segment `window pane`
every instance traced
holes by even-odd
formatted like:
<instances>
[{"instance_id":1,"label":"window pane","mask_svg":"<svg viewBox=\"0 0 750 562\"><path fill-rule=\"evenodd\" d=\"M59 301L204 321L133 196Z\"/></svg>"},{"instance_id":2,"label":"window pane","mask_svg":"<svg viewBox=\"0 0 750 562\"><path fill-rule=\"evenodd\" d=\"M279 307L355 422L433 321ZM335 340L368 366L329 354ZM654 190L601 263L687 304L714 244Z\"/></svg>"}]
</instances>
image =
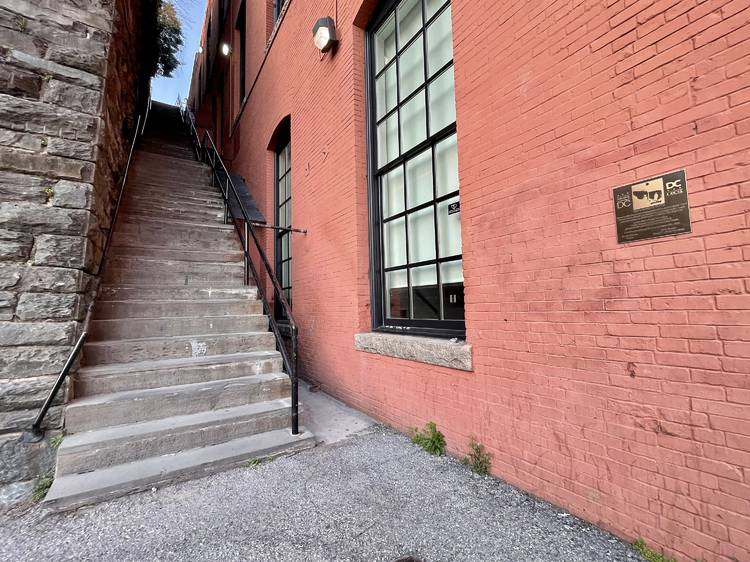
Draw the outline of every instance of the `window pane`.
<instances>
[{"instance_id":1,"label":"window pane","mask_svg":"<svg viewBox=\"0 0 750 562\"><path fill-rule=\"evenodd\" d=\"M447 320L464 320L464 288L462 266L462 260L441 264L441 278L443 302L443 317Z\"/></svg>"},{"instance_id":2,"label":"window pane","mask_svg":"<svg viewBox=\"0 0 750 562\"><path fill-rule=\"evenodd\" d=\"M283 203L286 199L286 182L285 178L283 178L279 180L278 185L278 201L279 203Z\"/></svg>"},{"instance_id":3,"label":"window pane","mask_svg":"<svg viewBox=\"0 0 750 562\"><path fill-rule=\"evenodd\" d=\"M435 259L434 207L431 207L412 213L408 215L409 241L409 262L412 263Z\"/></svg>"},{"instance_id":4,"label":"window pane","mask_svg":"<svg viewBox=\"0 0 750 562\"><path fill-rule=\"evenodd\" d=\"M395 158L399 155L398 132L398 112L396 112L378 126L378 162L379 166L383 166Z\"/></svg>"},{"instance_id":5,"label":"window pane","mask_svg":"<svg viewBox=\"0 0 750 562\"><path fill-rule=\"evenodd\" d=\"M406 243L405 218L400 218L393 221L385 223L383 227L384 233L384 262L386 268L393 267L406 264Z\"/></svg>"},{"instance_id":6,"label":"window pane","mask_svg":"<svg viewBox=\"0 0 750 562\"><path fill-rule=\"evenodd\" d=\"M402 151L405 152L415 146L426 138L426 124L424 92L421 92L401 108L402 122L401 133L402 147Z\"/></svg>"},{"instance_id":7,"label":"window pane","mask_svg":"<svg viewBox=\"0 0 750 562\"><path fill-rule=\"evenodd\" d=\"M425 21L429 20L433 15L437 13L442 6L446 4L446 0L425 0L426 8L425 17Z\"/></svg>"},{"instance_id":8,"label":"window pane","mask_svg":"<svg viewBox=\"0 0 750 562\"><path fill-rule=\"evenodd\" d=\"M409 300L407 278L407 273L405 269L400 271L390 272L385 274L386 286L385 294L386 308L386 316L389 318L409 318Z\"/></svg>"},{"instance_id":9,"label":"window pane","mask_svg":"<svg viewBox=\"0 0 750 562\"><path fill-rule=\"evenodd\" d=\"M291 167L291 143L290 143L285 147L286 159L286 170L289 170Z\"/></svg>"},{"instance_id":10,"label":"window pane","mask_svg":"<svg viewBox=\"0 0 750 562\"><path fill-rule=\"evenodd\" d=\"M285 182L286 186L285 191L286 197L287 199L291 198L291 170L289 170L285 178Z\"/></svg>"},{"instance_id":11,"label":"window pane","mask_svg":"<svg viewBox=\"0 0 750 562\"><path fill-rule=\"evenodd\" d=\"M400 166L390 172L382 178L383 217L386 218L404 211L404 185L403 168Z\"/></svg>"},{"instance_id":12,"label":"window pane","mask_svg":"<svg viewBox=\"0 0 750 562\"><path fill-rule=\"evenodd\" d=\"M429 88L430 108L430 131L432 135L455 121L454 79L453 67L450 67L430 84Z\"/></svg>"},{"instance_id":13,"label":"window pane","mask_svg":"<svg viewBox=\"0 0 750 562\"><path fill-rule=\"evenodd\" d=\"M451 10L449 6L427 29L427 44L428 74L432 75L446 64L453 58L452 43L451 16Z\"/></svg>"},{"instance_id":14,"label":"window pane","mask_svg":"<svg viewBox=\"0 0 750 562\"><path fill-rule=\"evenodd\" d=\"M281 236L281 257L282 261L289 258L289 244L290 234L286 233Z\"/></svg>"},{"instance_id":15,"label":"window pane","mask_svg":"<svg viewBox=\"0 0 750 562\"><path fill-rule=\"evenodd\" d=\"M377 118L380 119L395 107L397 103L396 65L392 64L377 80Z\"/></svg>"},{"instance_id":16,"label":"window pane","mask_svg":"<svg viewBox=\"0 0 750 562\"><path fill-rule=\"evenodd\" d=\"M398 8L399 45L402 47L422 28L422 4L421 0L403 0Z\"/></svg>"},{"instance_id":17,"label":"window pane","mask_svg":"<svg viewBox=\"0 0 750 562\"><path fill-rule=\"evenodd\" d=\"M402 101L417 89L424 81L424 68L423 41L418 40L400 55L398 64L399 68L400 98Z\"/></svg>"},{"instance_id":18,"label":"window pane","mask_svg":"<svg viewBox=\"0 0 750 562\"><path fill-rule=\"evenodd\" d=\"M407 199L408 209L433 199L432 162L431 154L433 152L429 149L406 162L406 177Z\"/></svg>"},{"instance_id":19,"label":"window pane","mask_svg":"<svg viewBox=\"0 0 750 562\"><path fill-rule=\"evenodd\" d=\"M462 246L461 239L460 211L457 213L455 207L451 213L451 205L457 205L459 201L458 196L438 204L438 236L439 258L460 255Z\"/></svg>"},{"instance_id":20,"label":"window pane","mask_svg":"<svg viewBox=\"0 0 750 562\"><path fill-rule=\"evenodd\" d=\"M291 284L290 281L291 277L290 276L290 261L287 261L282 264L282 276L281 283L283 287L287 287Z\"/></svg>"},{"instance_id":21,"label":"window pane","mask_svg":"<svg viewBox=\"0 0 750 562\"><path fill-rule=\"evenodd\" d=\"M286 221L284 225L284 226L289 227L291 226L291 201L287 201L285 205L286 209Z\"/></svg>"},{"instance_id":22,"label":"window pane","mask_svg":"<svg viewBox=\"0 0 750 562\"><path fill-rule=\"evenodd\" d=\"M430 265L411 269L413 319L440 319L440 297L437 282L437 270L435 265Z\"/></svg>"},{"instance_id":23,"label":"window pane","mask_svg":"<svg viewBox=\"0 0 750 562\"><path fill-rule=\"evenodd\" d=\"M457 136L455 134L438 143L435 148L436 193L438 197L459 190L458 166L457 145Z\"/></svg>"},{"instance_id":24,"label":"window pane","mask_svg":"<svg viewBox=\"0 0 750 562\"><path fill-rule=\"evenodd\" d=\"M286 153L283 148L277 155L277 159L278 173L279 176L283 176L286 170Z\"/></svg>"},{"instance_id":25,"label":"window pane","mask_svg":"<svg viewBox=\"0 0 750 562\"><path fill-rule=\"evenodd\" d=\"M393 14L381 27L375 34L375 51L376 73L386 66L395 56L396 52L395 17Z\"/></svg>"}]
</instances>

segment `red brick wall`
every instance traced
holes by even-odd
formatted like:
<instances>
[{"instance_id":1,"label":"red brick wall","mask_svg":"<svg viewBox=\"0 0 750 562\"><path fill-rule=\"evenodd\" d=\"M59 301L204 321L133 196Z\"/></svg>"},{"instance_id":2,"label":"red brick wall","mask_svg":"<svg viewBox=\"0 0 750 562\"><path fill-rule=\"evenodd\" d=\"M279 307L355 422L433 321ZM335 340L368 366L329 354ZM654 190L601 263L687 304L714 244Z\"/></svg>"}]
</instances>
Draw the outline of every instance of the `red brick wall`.
<instances>
[{"instance_id":1,"label":"red brick wall","mask_svg":"<svg viewBox=\"0 0 750 562\"><path fill-rule=\"evenodd\" d=\"M318 17L334 14L334 2L293 0L267 55L250 41L248 87L258 78L235 132L235 168L247 178L267 217L273 217L273 168L267 145L280 119L291 114L293 165L293 223L310 231L293 239L294 307L301 326L303 370L340 398L402 430L434 419L456 455L463 453L472 435L492 450L494 474L627 538L639 537L683 560L750 560L750 131L750 1L645 0L541 1L454 0L453 17L468 342L473 346L474 372L461 372L354 351L354 333L370 330L363 33L371 9L360 0L338 0L339 51L322 59L312 45L311 26ZM677 169L686 169L693 234L622 245L616 243L611 188ZM266 2L259 0L248 5L249 37L268 36Z\"/></svg>"}]
</instances>

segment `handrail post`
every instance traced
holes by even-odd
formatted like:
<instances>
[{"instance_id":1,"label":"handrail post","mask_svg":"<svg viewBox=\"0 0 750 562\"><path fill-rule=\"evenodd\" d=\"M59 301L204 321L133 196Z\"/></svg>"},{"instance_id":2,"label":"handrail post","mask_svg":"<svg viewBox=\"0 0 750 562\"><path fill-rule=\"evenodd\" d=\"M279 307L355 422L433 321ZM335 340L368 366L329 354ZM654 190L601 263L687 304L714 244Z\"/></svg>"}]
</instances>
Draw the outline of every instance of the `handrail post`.
<instances>
[{"instance_id":1,"label":"handrail post","mask_svg":"<svg viewBox=\"0 0 750 562\"><path fill-rule=\"evenodd\" d=\"M295 325L291 328L292 348L292 361L291 386L291 431L292 435L299 435L299 408L298 387L297 364L298 355L297 350L297 326Z\"/></svg>"}]
</instances>

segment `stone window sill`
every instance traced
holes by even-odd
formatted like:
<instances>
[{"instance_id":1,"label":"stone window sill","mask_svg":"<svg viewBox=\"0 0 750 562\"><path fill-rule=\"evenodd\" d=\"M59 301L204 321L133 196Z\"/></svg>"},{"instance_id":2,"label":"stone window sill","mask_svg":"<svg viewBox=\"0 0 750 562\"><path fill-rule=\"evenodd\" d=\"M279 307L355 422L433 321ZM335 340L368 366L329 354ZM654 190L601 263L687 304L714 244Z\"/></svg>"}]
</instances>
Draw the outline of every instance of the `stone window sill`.
<instances>
[{"instance_id":1,"label":"stone window sill","mask_svg":"<svg viewBox=\"0 0 750 562\"><path fill-rule=\"evenodd\" d=\"M462 340L458 342L444 339L385 333L365 333L355 334L355 349L360 351L456 369L467 371L473 371L471 346Z\"/></svg>"}]
</instances>

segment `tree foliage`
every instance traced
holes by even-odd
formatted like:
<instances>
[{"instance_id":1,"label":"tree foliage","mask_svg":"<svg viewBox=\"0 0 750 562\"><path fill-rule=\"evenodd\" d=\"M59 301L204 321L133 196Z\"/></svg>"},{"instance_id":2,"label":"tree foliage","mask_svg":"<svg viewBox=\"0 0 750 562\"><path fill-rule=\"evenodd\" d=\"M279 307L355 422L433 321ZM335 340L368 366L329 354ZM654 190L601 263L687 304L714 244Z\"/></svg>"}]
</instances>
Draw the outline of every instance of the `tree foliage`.
<instances>
[{"instance_id":1,"label":"tree foliage","mask_svg":"<svg viewBox=\"0 0 750 562\"><path fill-rule=\"evenodd\" d=\"M166 77L171 77L174 71L176 70L180 63L177 55L184 42L181 23L172 0L159 0L158 6L157 23L157 53L155 74Z\"/></svg>"}]
</instances>

